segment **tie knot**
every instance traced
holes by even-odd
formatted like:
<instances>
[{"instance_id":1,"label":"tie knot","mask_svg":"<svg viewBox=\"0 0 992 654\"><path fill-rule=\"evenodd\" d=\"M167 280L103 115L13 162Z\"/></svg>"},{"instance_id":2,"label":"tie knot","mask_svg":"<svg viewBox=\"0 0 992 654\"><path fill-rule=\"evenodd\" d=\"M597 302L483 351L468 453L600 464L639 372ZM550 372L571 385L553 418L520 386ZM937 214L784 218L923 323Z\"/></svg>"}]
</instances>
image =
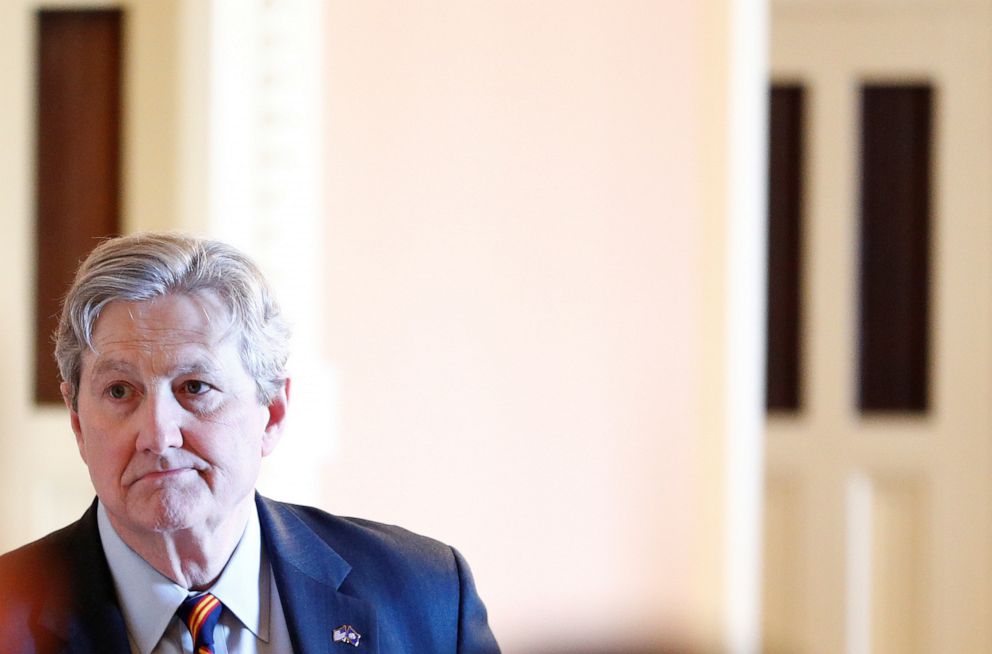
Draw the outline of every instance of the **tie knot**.
<instances>
[{"instance_id":1,"label":"tie knot","mask_svg":"<svg viewBox=\"0 0 992 654\"><path fill-rule=\"evenodd\" d=\"M187 598L176 612L189 629L193 640L193 651L199 654L213 654L214 634L214 628L220 616L223 605L216 597L208 593Z\"/></svg>"}]
</instances>

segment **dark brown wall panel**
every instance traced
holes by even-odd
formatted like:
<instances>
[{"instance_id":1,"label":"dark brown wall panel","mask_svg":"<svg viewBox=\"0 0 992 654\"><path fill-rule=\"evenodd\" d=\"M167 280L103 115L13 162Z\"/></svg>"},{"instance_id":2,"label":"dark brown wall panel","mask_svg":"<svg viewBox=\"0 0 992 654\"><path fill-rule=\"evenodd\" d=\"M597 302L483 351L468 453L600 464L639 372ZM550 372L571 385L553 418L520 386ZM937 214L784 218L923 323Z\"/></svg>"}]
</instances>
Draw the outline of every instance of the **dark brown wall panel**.
<instances>
[{"instance_id":1,"label":"dark brown wall panel","mask_svg":"<svg viewBox=\"0 0 992 654\"><path fill-rule=\"evenodd\" d=\"M860 304L860 363L859 406L862 411L924 412L928 407L929 370L930 182L933 93L929 85L869 85L862 88L861 100L862 118Z\"/></svg>"},{"instance_id":2,"label":"dark brown wall panel","mask_svg":"<svg viewBox=\"0 0 992 654\"><path fill-rule=\"evenodd\" d=\"M769 136L768 296L767 331L766 407L774 411L797 411L801 403L801 226L803 203L803 122L804 91L799 85L776 85L771 89Z\"/></svg>"},{"instance_id":3,"label":"dark brown wall panel","mask_svg":"<svg viewBox=\"0 0 992 654\"><path fill-rule=\"evenodd\" d=\"M121 106L122 12L118 10L44 10L37 13L37 61L36 208L37 212L36 253L37 257L36 296L35 397L38 402L60 402L57 371L53 361L51 336L57 324L60 299L66 291L78 262L94 245L97 238L119 233Z\"/></svg>"}]
</instances>

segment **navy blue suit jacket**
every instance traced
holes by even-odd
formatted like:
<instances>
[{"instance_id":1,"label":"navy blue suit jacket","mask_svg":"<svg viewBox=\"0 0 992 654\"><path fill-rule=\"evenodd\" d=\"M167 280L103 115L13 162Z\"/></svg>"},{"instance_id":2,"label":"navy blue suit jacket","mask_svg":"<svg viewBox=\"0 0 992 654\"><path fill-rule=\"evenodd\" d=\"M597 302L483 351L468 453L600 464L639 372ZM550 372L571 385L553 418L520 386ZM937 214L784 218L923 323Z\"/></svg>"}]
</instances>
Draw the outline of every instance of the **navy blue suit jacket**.
<instances>
[{"instance_id":1,"label":"navy blue suit jacket","mask_svg":"<svg viewBox=\"0 0 992 654\"><path fill-rule=\"evenodd\" d=\"M432 653L486 654L500 651L487 624L486 610L476 592L469 569L457 550L394 526L332 516L317 509L280 503L256 496L262 537L279 591L294 650L297 654ZM0 654L52 653L130 654L124 619L117 603L112 577L100 543L95 502L79 521L0 558ZM333 630L347 624L362 635L358 649L332 640Z\"/></svg>"}]
</instances>

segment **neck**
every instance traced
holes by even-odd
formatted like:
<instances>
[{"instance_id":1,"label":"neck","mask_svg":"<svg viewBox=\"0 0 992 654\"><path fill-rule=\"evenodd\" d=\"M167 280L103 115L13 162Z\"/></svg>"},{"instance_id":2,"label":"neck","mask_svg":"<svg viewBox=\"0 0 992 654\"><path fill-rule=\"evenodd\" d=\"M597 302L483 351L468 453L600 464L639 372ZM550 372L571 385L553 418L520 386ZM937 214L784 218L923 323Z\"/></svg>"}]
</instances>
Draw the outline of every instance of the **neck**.
<instances>
[{"instance_id":1,"label":"neck","mask_svg":"<svg viewBox=\"0 0 992 654\"><path fill-rule=\"evenodd\" d=\"M122 527L113 516L108 513L111 524L122 540L126 544L160 573L184 588L192 590L204 590L210 587L220 575L241 539L245 529L254 498L250 495L217 525L201 525L185 529L163 532L139 533Z\"/></svg>"}]
</instances>

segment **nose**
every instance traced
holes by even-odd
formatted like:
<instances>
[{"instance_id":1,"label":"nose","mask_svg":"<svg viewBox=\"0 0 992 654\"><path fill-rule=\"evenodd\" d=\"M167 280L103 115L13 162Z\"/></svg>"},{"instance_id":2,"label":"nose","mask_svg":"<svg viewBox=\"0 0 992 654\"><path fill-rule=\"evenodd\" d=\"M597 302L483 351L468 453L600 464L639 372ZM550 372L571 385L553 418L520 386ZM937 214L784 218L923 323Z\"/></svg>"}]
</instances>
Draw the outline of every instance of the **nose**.
<instances>
[{"instance_id":1,"label":"nose","mask_svg":"<svg viewBox=\"0 0 992 654\"><path fill-rule=\"evenodd\" d=\"M182 409L171 392L162 392L150 391L145 396L138 411L138 434L135 445L137 451L149 451L156 454L160 454L172 448L182 447L183 441L181 429Z\"/></svg>"}]
</instances>

